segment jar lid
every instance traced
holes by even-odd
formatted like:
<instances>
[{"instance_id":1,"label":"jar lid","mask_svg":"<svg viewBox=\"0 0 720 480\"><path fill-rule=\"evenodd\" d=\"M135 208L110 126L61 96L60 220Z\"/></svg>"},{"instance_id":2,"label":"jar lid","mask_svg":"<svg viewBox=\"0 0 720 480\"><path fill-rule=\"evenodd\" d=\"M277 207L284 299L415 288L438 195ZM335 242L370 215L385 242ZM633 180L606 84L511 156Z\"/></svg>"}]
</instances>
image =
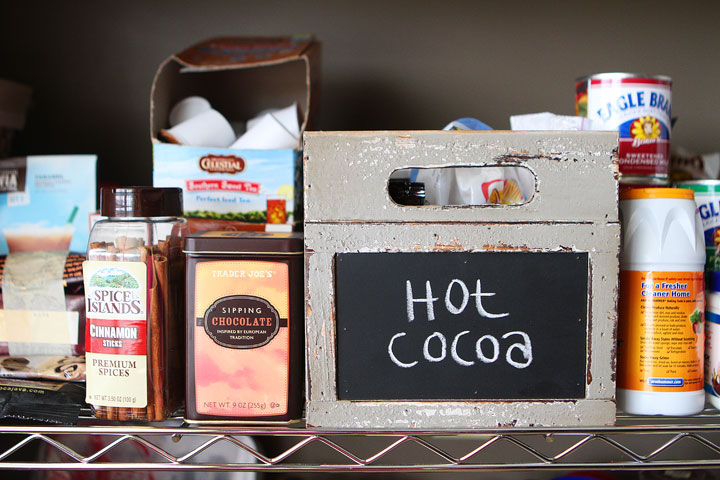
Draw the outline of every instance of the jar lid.
<instances>
[{"instance_id":1,"label":"jar lid","mask_svg":"<svg viewBox=\"0 0 720 480\"><path fill-rule=\"evenodd\" d=\"M205 232L199 232L186 236L184 240L184 252L190 254L224 254L252 254L256 255L271 254L302 254L304 249L303 234L299 232L272 232L250 231L209 231Z\"/></svg>"},{"instance_id":2,"label":"jar lid","mask_svg":"<svg viewBox=\"0 0 720 480\"><path fill-rule=\"evenodd\" d=\"M182 198L182 188L128 187L102 187L101 192L101 215L108 217L178 217L183 215Z\"/></svg>"},{"instance_id":3,"label":"jar lid","mask_svg":"<svg viewBox=\"0 0 720 480\"><path fill-rule=\"evenodd\" d=\"M590 80L613 81L619 82L624 81L628 81L632 82L634 80L638 81L638 83L649 80L661 83L672 84L672 78L666 75L650 75L642 73L614 72L606 72L583 76L576 79L576 82L582 82Z\"/></svg>"}]
</instances>

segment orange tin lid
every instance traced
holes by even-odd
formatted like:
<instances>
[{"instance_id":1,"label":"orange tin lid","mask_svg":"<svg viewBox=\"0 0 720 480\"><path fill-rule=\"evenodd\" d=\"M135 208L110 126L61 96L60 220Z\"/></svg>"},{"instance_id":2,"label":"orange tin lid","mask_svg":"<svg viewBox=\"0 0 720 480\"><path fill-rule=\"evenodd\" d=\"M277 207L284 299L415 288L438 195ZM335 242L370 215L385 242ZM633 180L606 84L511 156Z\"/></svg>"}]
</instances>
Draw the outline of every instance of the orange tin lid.
<instances>
[{"instance_id":1,"label":"orange tin lid","mask_svg":"<svg viewBox=\"0 0 720 480\"><path fill-rule=\"evenodd\" d=\"M692 190L684 188L672 188L655 187L651 188L630 188L625 190L620 193L620 200L647 199L687 199L694 200L694 193Z\"/></svg>"}]
</instances>

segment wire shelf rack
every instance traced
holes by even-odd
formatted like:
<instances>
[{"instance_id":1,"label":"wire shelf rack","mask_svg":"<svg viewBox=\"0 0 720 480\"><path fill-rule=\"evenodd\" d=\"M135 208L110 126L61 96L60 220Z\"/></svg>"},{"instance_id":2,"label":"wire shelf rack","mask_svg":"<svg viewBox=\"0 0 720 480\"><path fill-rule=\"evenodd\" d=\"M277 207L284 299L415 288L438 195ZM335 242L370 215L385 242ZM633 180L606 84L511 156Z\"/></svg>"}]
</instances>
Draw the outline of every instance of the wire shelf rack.
<instances>
[{"instance_id":1,"label":"wire shelf rack","mask_svg":"<svg viewBox=\"0 0 720 480\"><path fill-rule=\"evenodd\" d=\"M720 467L720 415L714 409L697 416L684 418L635 417L620 416L616 426L591 428L513 428L459 431L373 431L316 429L303 427L202 427L188 426L177 420L151 425L123 425L99 424L85 418L78 426L0 426L0 470L141 470L174 471L333 472L442 472L594 469L617 470L686 469Z\"/></svg>"}]
</instances>

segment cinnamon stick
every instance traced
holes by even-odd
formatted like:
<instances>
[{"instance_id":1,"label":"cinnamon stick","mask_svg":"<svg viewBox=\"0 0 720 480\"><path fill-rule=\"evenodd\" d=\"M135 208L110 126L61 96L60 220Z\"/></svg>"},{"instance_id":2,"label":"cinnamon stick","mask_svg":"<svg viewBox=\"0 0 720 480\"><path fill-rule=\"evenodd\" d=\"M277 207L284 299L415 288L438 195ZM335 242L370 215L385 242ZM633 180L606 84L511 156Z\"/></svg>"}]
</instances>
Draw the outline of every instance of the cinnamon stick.
<instances>
[{"instance_id":1,"label":"cinnamon stick","mask_svg":"<svg viewBox=\"0 0 720 480\"><path fill-rule=\"evenodd\" d=\"M160 255L167 257L169 256L169 241L167 240L162 240L158 241L158 251Z\"/></svg>"},{"instance_id":2,"label":"cinnamon stick","mask_svg":"<svg viewBox=\"0 0 720 480\"><path fill-rule=\"evenodd\" d=\"M148 313L148 318L147 343L148 347L147 382L147 404L142 414L149 421L156 421L154 394L153 378L151 373L152 369L152 340L154 333L151 320L153 304L153 293L156 288L156 283L153 263L152 260L152 247L144 246L139 247L141 253L140 260L145 263L150 271L148 277L152 283L148 287L150 298L150 309Z\"/></svg>"},{"instance_id":3,"label":"cinnamon stick","mask_svg":"<svg viewBox=\"0 0 720 480\"><path fill-rule=\"evenodd\" d=\"M164 357L163 346L164 330L163 325L166 312L163 307L169 304L167 269L167 257L160 255L153 257L153 265L156 282L152 294L150 322L151 333L151 372L153 387L153 395L155 403L155 418L164 418L165 414L164 410L165 406L164 395L165 391L163 379L164 375Z\"/></svg>"},{"instance_id":4,"label":"cinnamon stick","mask_svg":"<svg viewBox=\"0 0 720 480\"><path fill-rule=\"evenodd\" d=\"M107 244L104 242L93 242L88 245L90 246L89 247L88 260L97 260L100 258L95 257L96 252L94 251L101 250L105 250Z\"/></svg>"}]
</instances>

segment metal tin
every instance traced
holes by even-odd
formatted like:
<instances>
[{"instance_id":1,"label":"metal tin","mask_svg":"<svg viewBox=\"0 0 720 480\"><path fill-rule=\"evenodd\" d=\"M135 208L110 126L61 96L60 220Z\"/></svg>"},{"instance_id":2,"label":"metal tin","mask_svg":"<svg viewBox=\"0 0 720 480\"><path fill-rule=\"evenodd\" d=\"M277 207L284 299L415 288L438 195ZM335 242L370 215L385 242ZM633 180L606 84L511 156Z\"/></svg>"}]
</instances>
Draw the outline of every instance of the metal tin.
<instances>
[{"instance_id":1,"label":"metal tin","mask_svg":"<svg viewBox=\"0 0 720 480\"><path fill-rule=\"evenodd\" d=\"M716 291L720 290L720 286L714 278L720 274L720 257L718 253L720 250L720 180L696 180L694 181L685 181L677 183L677 187L690 189L694 191L695 200L703 226L706 251L706 264L705 269L708 274L705 281L708 282L708 289Z\"/></svg>"},{"instance_id":2,"label":"metal tin","mask_svg":"<svg viewBox=\"0 0 720 480\"><path fill-rule=\"evenodd\" d=\"M624 183L660 185L667 184L669 177L670 142L671 132L671 78L666 76L625 73L603 73L580 78L576 82L576 115L585 116L592 120L600 129L617 130L619 134L619 151L620 181Z\"/></svg>"},{"instance_id":3,"label":"metal tin","mask_svg":"<svg viewBox=\"0 0 720 480\"><path fill-rule=\"evenodd\" d=\"M193 423L288 423L302 419L304 366L303 265L303 236L298 233L242 232L222 231L197 233L186 237L184 250L187 258L186 293L187 300L186 421Z\"/></svg>"}]
</instances>

